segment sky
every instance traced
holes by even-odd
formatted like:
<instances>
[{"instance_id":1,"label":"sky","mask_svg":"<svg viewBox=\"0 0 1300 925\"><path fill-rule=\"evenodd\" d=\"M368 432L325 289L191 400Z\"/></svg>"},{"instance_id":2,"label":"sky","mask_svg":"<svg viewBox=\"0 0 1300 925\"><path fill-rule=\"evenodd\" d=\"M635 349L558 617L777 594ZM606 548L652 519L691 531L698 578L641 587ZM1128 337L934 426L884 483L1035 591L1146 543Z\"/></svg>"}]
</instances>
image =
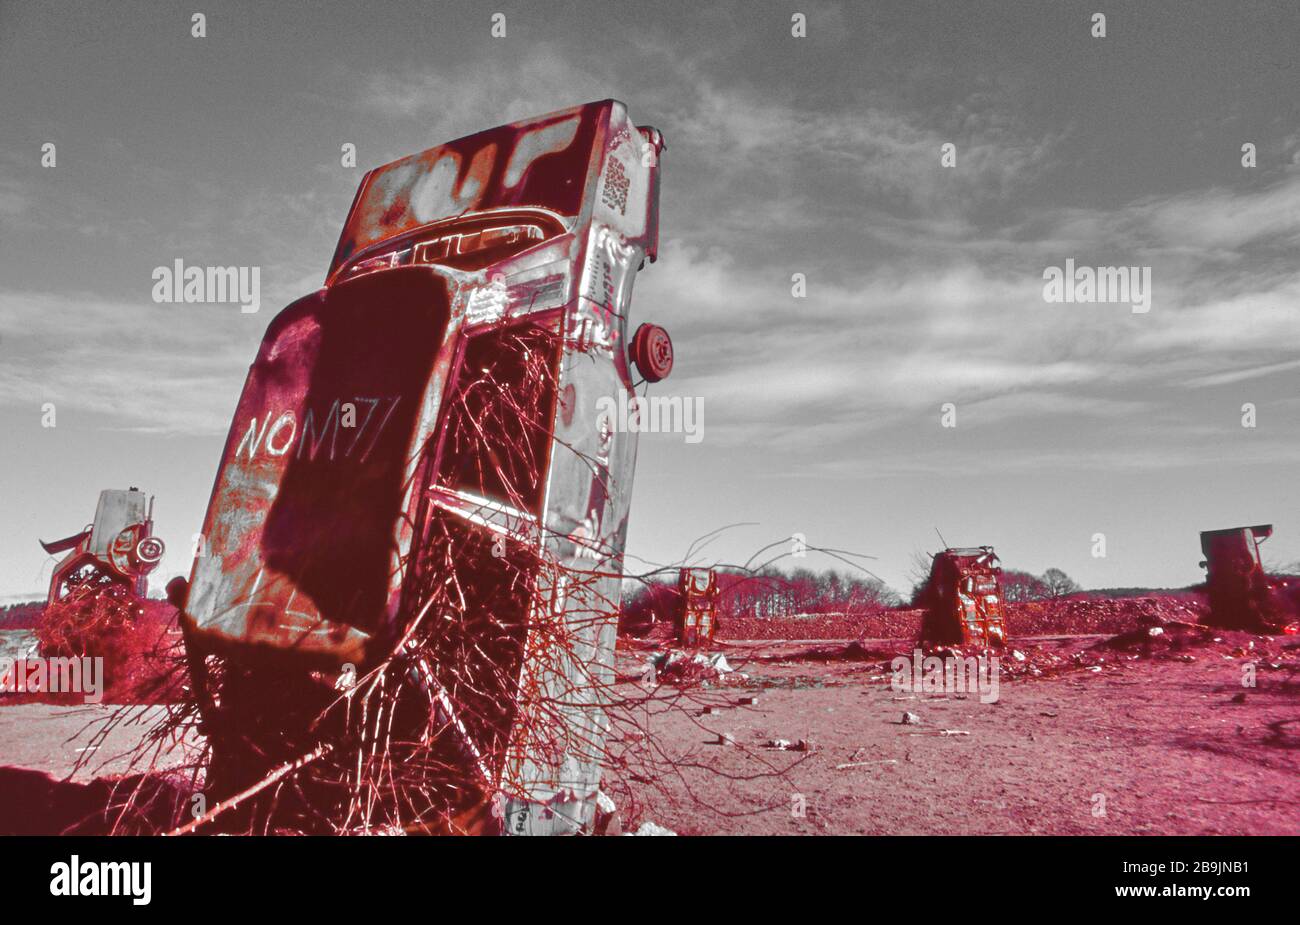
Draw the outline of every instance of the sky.
<instances>
[{"instance_id":1,"label":"sky","mask_svg":"<svg viewBox=\"0 0 1300 925\"><path fill-rule=\"evenodd\" d=\"M1266 562L1300 561L1300 61L1300 4L1136 2L663 3L34 3L0 0L0 601L41 596L54 562L36 543L74 533L90 520L100 488L138 486L155 495L157 530L169 548L153 588L188 569L231 415L263 331L278 309L319 286L363 170L477 130L609 96L664 133L660 259L637 278L632 320L662 324L674 338L676 369L653 393L703 399L703 440L672 433L641 435L628 543L630 572L681 560L697 538L723 527L695 562L743 562L763 546L801 532L809 544L875 556L866 566L895 588L907 590L915 552L993 543L1007 566L1037 573L1058 566L1086 587L1181 586L1200 580L1199 530L1271 521ZM263 306L155 304L152 271L177 259L200 266L260 265ZM1044 269L1074 265L1150 267L1151 309L1135 314L1127 304L1044 301ZM190 35L195 6L206 15L206 37ZM790 565L843 567L815 553ZM339 163L345 143L357 145L357 167ZM806 16L806 37L791 35L794 12ZM41 166L44 144L55 144L56 166ZM496 12L505 14L506 36L491 36ZM1093 36L1096 11L1106 13L1105 37ZM794 273L807 280L803 299L791 293ZM1244 404L1254 405L1255 427L1242 427Z\"/></svg>"}]
</instances>

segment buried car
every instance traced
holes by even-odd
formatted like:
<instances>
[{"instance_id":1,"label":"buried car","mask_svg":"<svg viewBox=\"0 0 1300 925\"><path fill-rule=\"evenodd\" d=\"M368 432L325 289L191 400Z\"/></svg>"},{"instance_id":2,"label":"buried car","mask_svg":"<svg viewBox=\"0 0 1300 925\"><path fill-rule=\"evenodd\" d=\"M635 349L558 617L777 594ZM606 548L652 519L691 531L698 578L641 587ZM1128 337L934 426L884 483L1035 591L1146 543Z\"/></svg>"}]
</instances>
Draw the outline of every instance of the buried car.
<instances>
[{"instance_id":1,"label":"buried car","mask_svg":"<svg viewBox=\"0 0 1300 925\"><path fill-rule=\"evenodd\" d=\"M98 594L143 598L147 595L148 576L158 565L165 552L164 542L153 534L153 499L134 486L126 490L106 489L100 492L93 522L77 533L51 542L40 541L47 554L68 553L53 569L46 603L83 602Z\"/></svg>"},{"instance_id":2,"label":"buried car","mask_svg":"<svg viewBox=\"0 0 1300 925\"><path fill-rule=\"evenodd\" d=\"M696 567L679 569L677 610L675 622L678 642L686 647L707 646L712 644L717 626L719 589L716 570Z\"/></svg>"},{"instance_id":3,"label":"buried car","mask_svg":"<svg viewBox=\"0 0 1300 925\"><path fill-rule=\"evenodd\" d=\"M1300 623L1291 622L1295 606L1290 599L1292 590L1284 579L1271 577L1264 568L1258 546L1274 533L1271 523L1200 532L1200 543L1204 558L1199 565L1207 571L1205 587L1209 603L1209 612L1206 622L1220 627L1255 632L1295 634L1300 631Z\"/></svg>"},{"instance_id":4,"label":"buried car","mask_svg":"<svg viewBox=\"0 0 1300 925\"><path fill-rule=\"evenodd\" d=\"M923 590L925 613L923 619L922 640L931 643L986 647L1003 647L1007 642L1000 586L1001 564L991 545L968 548L948 548L934 556L929 578Z\"/></svg>"},{"instance_id":5,"label":"buried car","mask_svg":"<svg viewBox=\"0 0 1300 925\"><path fill-rule=\"evenodd\" d=\"M362 180L322 289L293 302L272 321L248 375L221 458L189 587L175 587L196 695L211 744L215 789L228 794L246 788L279 763L351 747L330 783L353 794L347 814L362 822L428 829L435 814L453 831L568 832L589 828L595 812L605 726L601 690L610 682L637 435L619 431L598 403L668 375L663 330L647 324L629 339L631 287L639 268L657 256L660 133L632 123L622 102L604 100L471 135L372 170ZM421 767L406 796L357 800L364 763L399 741L406 751L374 773ZM348 718L332 728L321 716L342 703ZM374 704L364 699L381 687L403 700Z\"/></svg>"}]
</instances>

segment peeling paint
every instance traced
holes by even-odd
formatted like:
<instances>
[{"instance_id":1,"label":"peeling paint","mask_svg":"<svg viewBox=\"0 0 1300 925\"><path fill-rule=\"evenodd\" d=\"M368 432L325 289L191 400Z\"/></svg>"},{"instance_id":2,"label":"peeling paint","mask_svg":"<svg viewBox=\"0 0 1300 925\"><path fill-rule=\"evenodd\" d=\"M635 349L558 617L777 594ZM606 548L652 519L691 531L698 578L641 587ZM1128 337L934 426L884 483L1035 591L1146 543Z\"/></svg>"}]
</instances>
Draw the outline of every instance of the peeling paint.
<instances>
[{"instance_id":1,"label":"peeling paint","mask_svg":"<svg viewBox=\"0 0 1300 925\"><path fill-rule=\"evenodd\" d=\"M229 655L278 652L285 666L369 665L390 655L433 587L444 586L447 537L494 550L475 567L482 587L499 562L521 563L533 592L507 623L529 626L518 657L512 723L495 763L488 728L469 722L464 746L512 799L536 806L570 802L578 824L590 819L600 775L600 741L606 726L596 690L610 679L637 435L614 432L595 415L598 399L632 392L626 352L632 283L638 269L657 252L658 133L633 126L622 104L607 100L469 136L371 171L362 182L323 289L290 305L271 323L237 406L204 524L210 555L196 561L183 622L191 645ZM496 421L475 411L487 387L501 387L534 367L550 377L546 395L520 379L518 406L545 438L535 445L514 435L524 421ZM562 701L558 733L567 745L538 745L528 711ZM488 439L493 477L463 452L479 439ZM441 674L456 667L434 663L429 670L435 701L451 687ZM357 432L344 435L338 415L344 401L357 406ZM533 468L534 489L515 479L514 454ZM551 813L542 829L565 830L570 813ZM655 158L632 157L640 144L653 142ZM519 444L491 451L494 432Z\"/></svg>"}]
</instances>

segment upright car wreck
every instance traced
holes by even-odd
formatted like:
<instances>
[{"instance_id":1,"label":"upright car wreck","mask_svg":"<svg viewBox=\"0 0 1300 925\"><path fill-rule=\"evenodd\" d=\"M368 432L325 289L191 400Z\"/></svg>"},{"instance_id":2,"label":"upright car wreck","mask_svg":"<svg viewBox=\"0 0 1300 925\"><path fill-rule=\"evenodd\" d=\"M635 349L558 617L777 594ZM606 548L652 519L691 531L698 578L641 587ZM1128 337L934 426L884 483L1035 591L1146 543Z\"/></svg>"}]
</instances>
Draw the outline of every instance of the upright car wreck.
<instances>
[{"instance_id":1,"label":"upright car wreck","mask_svg":"<svg viewBox=\"0 0 1300 925\"><path fill-rule=\"evenodd\" d=\"M1207 622L1225 628L1259 632L1296 632L1300 627L1286 622L1289 607L1282 594L1283 583L1270 578L1263 566L1258 545L1272 535L1273 527L1270 523L1250 526L1204 531L1200 535L1200 543L1204 559L1199 565L1207 570L1206 589L1209 600L1209 614Z\"/></svg>"},{"instance_id":2,"label":"upright car wreck","mask_svg":"<svg viewBox=\"0 0 1300 925\"><path fill-rule=\"evenodd\" d=\"M930 575L924 590L923 642L988 647L1002 647L1006 642L1000 586L1001 565L991 545L971 548L948 548L934 556Z\"/></svg>"},{"instance_id":3,"label":"upright car wreck","mask_svg":"<svg viewBox=\"0 0 1300 925\"><path fill-rule=\"evenodd\" d=\"M606 718L636 442L598 412L598 401L662 376L655 355L637 355L662 339L652 325L631 339L630 297L636 273L657 255L660 133L630 121L624 104L607 99L471 135L372 170L362 180L322 288L292 303L271 322L239 400L203 526L206 554L196 560L188 587L175 587L202 724L212 746L211 781L219 796L245 790L283 762L315 763L317 792L297 821L344 830L394 826L413 831L561 833L587 829L595 812Z\"/></svg>"},{"instance_id":4,"label":"upright car wreck","mask_svg":"<svg viewBox=\"0 0 1300 925\"><path fill-rule=\"evenodd\" d=\"M716 571L708 568L682 568L679 572L676 624L677 640L685 647L706 646L712 644L717 624L717 606L719 591Z\"/></svg>"},{"instance_id":5,"label":"upright car wreck","mask_svg":"<svg viewBox=\"0 0 1300 925\"><path fill-rule=\"evenodd\" d=\"M40 545L49 554L68 552L53 568L46 604L81 602L102 592L117 596L128 595L143 598L147 592L148 575L157 567L165 552L164 542L153 534L153 499L134 486L126 490L106 489L100 492L93 522L76 534Z\"/></svg>"}]
</instances>

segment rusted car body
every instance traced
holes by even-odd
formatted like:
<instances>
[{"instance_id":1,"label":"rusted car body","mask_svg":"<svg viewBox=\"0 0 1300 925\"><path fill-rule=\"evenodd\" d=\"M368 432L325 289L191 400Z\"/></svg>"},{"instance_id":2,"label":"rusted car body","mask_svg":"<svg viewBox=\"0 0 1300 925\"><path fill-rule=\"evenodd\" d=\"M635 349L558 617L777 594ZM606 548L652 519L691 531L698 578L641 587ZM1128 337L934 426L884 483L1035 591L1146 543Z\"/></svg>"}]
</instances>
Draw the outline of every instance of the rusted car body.
<instances>
[{"instance_id":1,"label":"rusted car body","mask_svg":"<svg viewBox=\"0 0 1300 925\"><path fill-rule=\"evenodd\" d=\"M1258 545L1272 535L1273 527L1269 523L1250 526L1204 531L1200 535L1201 550L1205 558L1200 564L1207 569L1206 587L1210 608L1208 622L1221 627L1255 631L1273 631L1279 628L1281 606L1274 596L1275 584L1265 572Z\"/></svg>"},{"instance_id":2,"label":"rusted car body","mask_svg":"<svg viewBox=\"0 0 1300 925\"><path fill-rule=\"evenodd\" d=\"M717 625L717 604L719 592L716 573L713 569L697 568L682 568L679 573L678 590L678 610L676 624L678 641L686 648L710 644L713 640Z\"/></svg>"},{"instance_id":3,"label":"rusted car body","mask_svg":"<svg viewBox=\"0 0 1300 925\"><path fill-rule=\"evenodd\" d=\"M93 522L80 532L59 540L40 543L48 554L68 553L54 568L49 587L47 603L76 602L98 593L130 594L142 598L146 596L148 576L160 562L165 552L163 541L153 535L153 499L134 487L127 490L106 489L100 493Z\"/></svg>"},{"instance_id":4,"label":"rusted car body","mask_svg":"<svg viewBox=\"0 0 1300 925\"><path fill-rule=\"evenodd\" d=\"M1007 643L1000 587L1001 565L991 545L971 548L948 548L934 556L931 572L924 593L925 614L923 618L922 637L925 642L984 647L1000 647Z\"/></svg>"},{"instance_id":5,"label":"rusted car body","mask_svg":"<svg viewBox=\"0 0 1300 925\"><path fill-rule=\"evenodd\" d=\"M601 685L610 680L637 438L598 412L598 399L635 391L629 348L629 305L635 273L658 254L658 159L664 144L657 130L632 124L623 103L607 99L472 135L374 169L363 177L322 288L289 305L271 322L240 397L203 526L206 555L195 560L182 619L188 645L197 652L332 676L352 665L359 674L393 655L418 619L448 627L423 673L431 699L495 803L492 815L507 832L570 832L591 822L600 775ZM540 749L526 740L527 712L540 702L561 703L566 745Z\"/></svg>"}]
</instances>

